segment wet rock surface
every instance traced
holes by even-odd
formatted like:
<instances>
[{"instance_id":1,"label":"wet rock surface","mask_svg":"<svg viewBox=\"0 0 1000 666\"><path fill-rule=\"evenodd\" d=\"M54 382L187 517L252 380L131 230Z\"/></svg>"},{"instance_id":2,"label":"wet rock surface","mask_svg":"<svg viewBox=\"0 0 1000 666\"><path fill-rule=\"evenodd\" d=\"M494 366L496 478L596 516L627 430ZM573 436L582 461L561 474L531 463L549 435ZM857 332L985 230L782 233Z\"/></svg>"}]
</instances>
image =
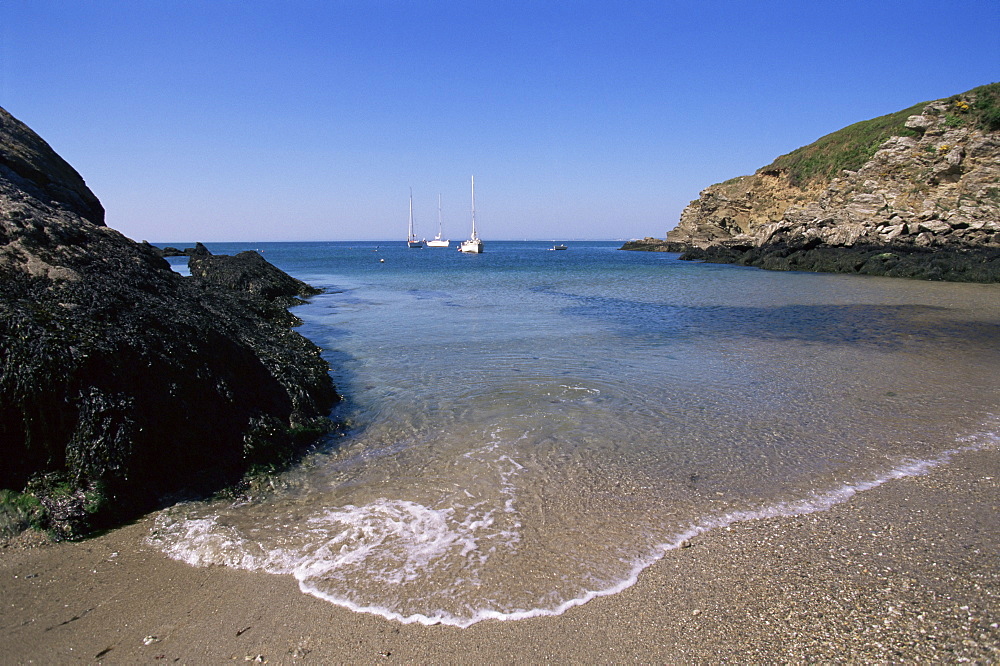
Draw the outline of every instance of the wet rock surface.
<instances>
[{"instance_id":1,"label":"wet rock surface","mask_svg":"<svg viewBox=\"0 0 1000 666\"><path fill-rule=\"evenodd\" d=\"M861 245L849 247L833 247L807 243L790 243L778 242L758 247L743 245L716 245L703 248L691 247L681 255L681 259L752 266L771 270L845 273L929 280L992 283L1000 282L1000 248L924 248L901 245L894 246Z\"/></svg>"},{"instance_id":2,"label":"wet rock surface","mask_svg":"<svg viewBox=\"0 0 1000 666\"><path fill-rule=\"evenodd\" d=\"M660 239L649 237L643 238L645 239L628 241L619 249L623 250L642 251L683 252L689 248L689 245L682 243L674 243Z\"/></svg>"},{"instance_id":3,"label":"wet rock surface","mask_svg":"<svg viewBox=\"0 0 1000 666\"><path fill-rule=\"evenodd\" d=\"M233 256L223 255L212 255L206 252L191 255L188 264L193 277L233 290L292 305L299 303L301 298L319 294L320 290L288 275L268 262L257 252L245 251Z\"/></svg>"},{"instance_id":4,"label":"wet rock surface","mask_svg":"<svg viewBox=\"0 0 1000 666\"><path fill-rule=\"evenodd\" d=\"M319 348L289 328L295 318L283 308L290 302L274 284L296 285L294 294L303 295L309 290L260 259L241 258L225 269L207 270L204 277L181 277L152 246L131 241L96 218L99 204L77 173L28 128L0 108L4 159L0 161L0 438L0 488L29 491L43 501L54 530L68 537L130 519L170 498L209 492L239 480L252 466L282 463L330 428L328 413L338 398ZM253 278L238 291L239 281L211 275L269 275L268 282ZM27 154L41 177L17 162L17 156Z\"/></svg>"}]
</instances>

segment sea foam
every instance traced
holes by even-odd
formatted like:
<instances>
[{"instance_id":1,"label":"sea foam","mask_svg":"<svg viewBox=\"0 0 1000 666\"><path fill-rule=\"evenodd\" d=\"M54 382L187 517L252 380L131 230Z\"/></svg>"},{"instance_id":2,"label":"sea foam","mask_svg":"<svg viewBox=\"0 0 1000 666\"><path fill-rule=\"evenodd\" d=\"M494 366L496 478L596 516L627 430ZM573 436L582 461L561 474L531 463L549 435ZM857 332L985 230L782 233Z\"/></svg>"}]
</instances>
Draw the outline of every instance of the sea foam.
<instances>
[{"instance_id":1,"label":"sea foam","mask_svg":"<svg viewBox=\"0 0 1000 666\"><path fill-rule=\"evenodd\" d=\"M513 479L521 467L496 442L464 455L494 464L500 493L488 507L482 501L434 508L413 501L382 498L362 506L349 505L324 509L293 524L284 523L285 537L265 543L248 530L239 530L217 514L187 517L185 504L160 514L149 540L171 557L196 566L220 565L294 576L303 592L355 611L373 614L402 623L439 624L464 627L489 619L503 621L558 615L598 597L616 594L635 584L643 570L689 540L710 531L753 520L796 516L824 511L894 479L922 475L950 461L958 453L995 448L1000 438L995 428L964 439L962 445L928 459L901 459L889 470L798 499L703 517L636 554L614 582L562 599L554 591L526 607L504 607L503 600L468 597L469 591L479 588L482 566L499 551L515 549L521 536ZM406 597L411 592L421 598L416 600Z\"/></svg>"}]
</instances>

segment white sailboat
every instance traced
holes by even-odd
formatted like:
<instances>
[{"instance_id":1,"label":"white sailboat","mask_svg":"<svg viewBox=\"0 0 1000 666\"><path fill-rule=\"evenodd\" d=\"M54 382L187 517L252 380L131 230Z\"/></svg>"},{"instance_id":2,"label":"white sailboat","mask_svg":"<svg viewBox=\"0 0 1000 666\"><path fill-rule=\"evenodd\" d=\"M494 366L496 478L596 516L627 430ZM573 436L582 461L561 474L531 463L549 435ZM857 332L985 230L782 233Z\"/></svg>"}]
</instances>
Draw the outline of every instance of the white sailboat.
<instances>
[{"instance_id":1,"label":"white sailboat","mask_svg":"<svg viewBox=\"0 0 1000 666\"><path fill-rule=\"evenodd\" d=\"M427 247L443 247L447 248L450 244L449 240L442 239L441 205L441 195L439 194L438 210L439 214L439 230L436 236L431 240L426 242Z\"/></svg>"},{"instance_id":2,"label":"white sailboat","mask_svg":"<svg viewBox=\"0 0 1000 666\"><path fill-rule=\"evenodd\" d=\"M471 180L472 186L472 231L470 239L462 242L459 248L461 252L472 253L483 253L483 241L477 236L475 220L475 206L474 183L474 175Z\"/></svg>"},{"instance_id":3,"label":"white sailboat","mask_svg":"<svg viewBox=\"0 0 1000 666\"><path fill-rule=\"evenodd\" d=\"M424 240L418 240L414 232L412 205L412 188L410 189L409 206L409 221L408 238L407 243L409 248L414 248L418 249L424 247Z\"/></svg>"}]
</instances>

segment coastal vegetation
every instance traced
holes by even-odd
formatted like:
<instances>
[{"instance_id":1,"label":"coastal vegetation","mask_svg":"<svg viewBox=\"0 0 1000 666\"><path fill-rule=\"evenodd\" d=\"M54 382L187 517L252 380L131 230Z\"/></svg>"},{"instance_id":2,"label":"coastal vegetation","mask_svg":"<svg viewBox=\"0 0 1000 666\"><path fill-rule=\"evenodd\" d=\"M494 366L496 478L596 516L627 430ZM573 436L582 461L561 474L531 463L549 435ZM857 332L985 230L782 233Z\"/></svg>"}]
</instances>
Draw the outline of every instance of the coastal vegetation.
<instances>
[{"instance_id":1,"label":"coastal vegetation","mask_svg":"<svg viewBox=\"0 0 1000 666\"><path fill-rule=\"evenodd\" d=\"M814 142L779 157L761 171L767 172L786 171L791 185L802 187L818 182L828 182L845 170L855 171L865 164L888 138L895 136L918 137L919 131L905 127L908 117L922 114L930 102L921 102L903 110L853 124L823 137ZM948 98L944 121L946 127L966 126L991 131L1000 130L1000 83L991 83ZM938 114L939 110L931 109L927 113ZM967 99L975 99L972 104Z\"/></svg>"},{"instance_id":2,"label":"coastal vegetation","mask_svg":"<svg viewBox=\"0 0 1000 666\"><path fill-rule=\"evenodd\" d=\"M996 185L1000 178L1000 83L991 83L942 99L916 104L897 112L855 123L782 156L753 173L706 187L681 215L680 223L663 240L634 242L624 248L683 252L682 258L742 264L775 270L802 270L856 273L949 281L1000 282L1000 202Z\"/></svg>"},{"instance_id":3,"label":"coastal vegetation","mask_svg":"<svg viewBox=\"0 0 1000 666\"><path fill-rule=\"evenodd\" d=\"M892 136L916 136L916 132L905 127L906 119L913 115L919 114L926 103L921 103L898 112L859 122L827 135L810 144L779 157L762 170L766 172L786 171L791 185L802 187L819 181L828 182L845 170L856 170L871 158L885 140Z\"/></svg>"},{"instance_id":4,"label":"coastal vegetation","mask_svg":"<svg viewBox=\"0 0 1000 666\"><path fill-rule=\"evenodd\" d=\"M1000 81L975 88L967 93L953 96L947 100L953 105L946 115L946 125L953 127L966 125L986 131L1000 131ZM970 105L968 99L975 99Z\"/></svg>"}]
</instances>

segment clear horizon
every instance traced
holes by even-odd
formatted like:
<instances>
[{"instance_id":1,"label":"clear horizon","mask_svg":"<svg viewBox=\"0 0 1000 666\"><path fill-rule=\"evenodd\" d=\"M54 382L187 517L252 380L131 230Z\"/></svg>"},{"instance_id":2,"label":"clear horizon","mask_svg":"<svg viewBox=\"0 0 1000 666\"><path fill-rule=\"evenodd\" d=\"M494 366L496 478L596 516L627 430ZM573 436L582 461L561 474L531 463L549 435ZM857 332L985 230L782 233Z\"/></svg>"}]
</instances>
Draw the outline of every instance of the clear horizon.
<instances>
[{"instance_id":1,"label":"clear horizon","mask_svg":"<svg viewBox=\"0 0 1000 666\"><path fill-rule=\"evenodd\" d=\"M722 1L687 5L648 1L512 2L219 2L67 3L56 0L14 0L5 3L0 32L0 105L39 134L81 174L107 210L107 225L136 240L169 237L215 242L319 241L406 238L408 189L412 187L417 235L431 238L438 230L437 196L441 194L444 235L453 240L466 239L470 224L469 176L476 176L476 220L483 239L621 239L664 236L690 201L711 184L753 172L779 156L853 123L1000 80L1000 5L996 1L832 3Z\"/></svg>"},{"instance_id":2,"label":"clear horizon","mask_svg":"<svg viewBox=\"0 0 1000 666\"><path fill-rule=\"evenodd\" d=\"M388 243L405 243L407 239L403 238L352 238L308 240L290 240L277 238L268 240L257 239L213 240L199 240L169 241L142 239L156 246L171 246L182 249L178 244L185 244L192 245L198 242L206 244L278 243ZM490 242L543 242L547 243L556 242L625 242L629 240L639 240L635 238L575 238L559 237L553 238L537 237L531 238L521 237L519 238L490 238ZM456 249L460 239L451 237L452 249Z\"/></svg>"}]
</instances>

